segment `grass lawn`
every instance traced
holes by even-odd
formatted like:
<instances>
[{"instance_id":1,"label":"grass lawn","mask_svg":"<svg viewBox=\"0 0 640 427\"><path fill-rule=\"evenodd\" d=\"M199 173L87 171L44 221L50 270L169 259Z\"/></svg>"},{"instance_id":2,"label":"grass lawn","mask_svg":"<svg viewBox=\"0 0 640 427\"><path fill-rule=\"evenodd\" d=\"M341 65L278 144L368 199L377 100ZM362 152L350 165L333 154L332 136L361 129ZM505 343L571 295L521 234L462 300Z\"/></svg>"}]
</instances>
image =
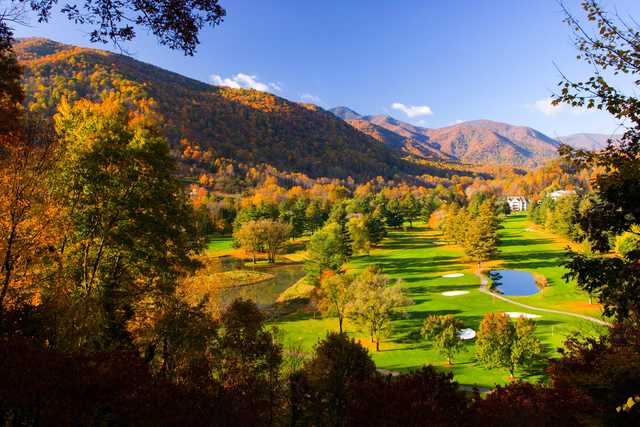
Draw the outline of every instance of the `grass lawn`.
<instances>
[{"instance_id":1,"label":"grass lawn","mask_svg":"<svg viewBox=\"0 0 640 427\"><path fill-rule=\"evenodd\" d=\"M432 349L418 334L423 321L428 314L453 314L465 323L466 327L476 329L484 314L493 311L526 311L509 303L494 299L478 290L480 281L472 272L471 266L462 262L462 251L457 247L440 244L440 233L421 226L411 231L391 232L381 247L371 251L370 255L355 257L347 268L358 270L372 264L379 264L386 273L403 281L406 294L413 299L414 305L407 307L405 316L399 316L393 322L393 334L381 344L381 352L376 352L365 337L347 322L346 329L351 335L369 347L373 358L379 368L397 371L404 371L428 364L452 370L457 381L463 384L485 387L506 383L507 370L487 370L475 361L473 340L466 345L465 350L455 358L453 367L445 367L445 358ZM518 297L523 303L595 315L599 308L585 306L587 295L561 280L563 269L560 265L565 247L551 235L531 229L531 225L524 216L510 216L503 224L500 260L496 263L502 268L511 268L543 274L549 279L549 286L542 296ZM337 319L323 318L316 313L300 312L281 319L276 323L285 336L285 343L298 342L309 349L329 330L337 330ZM589 322L567 316L544 313L537 321L537 332L551 357L568 335L576 331L595 333L602 329ZM522 372L518 375L531 381L543 377L539 366L529 372ZM465 295L446 297L441 292L454 290L469 291ZM462 278L441 278L446 273L465 273Z\"/></svg>"},{"instance_id":2,"label":"grass lawn","mask_svg":"<svg viewBox=\"0 0 640 427\"><path fill-rule=\"evenodd\" d=\"M233 250L232 244L233 240L231 236L212 235L207 241L205 251L210 255L214 255L217 253L225 252Z\"/></svg>"},{"instance_id":3,"label":"grass lawn","mask_svg":"<svg viewBox=\"0 0 640 427\"><path fill-rule=\"evenodd\" d=\"M544 275L548 279L549 285L543 292L530 296L513 298L526 304L585 314L595 317L599 316L601 312L601 306L597 304L589 304L588 294L580 290L572 283L567 283L562 279L565 269L560 266L564 258L568 242L531 224L524 215L509 217L504 223L504 228L501 232L501 268L521 270Z\"/></svg>"}]
</instances>

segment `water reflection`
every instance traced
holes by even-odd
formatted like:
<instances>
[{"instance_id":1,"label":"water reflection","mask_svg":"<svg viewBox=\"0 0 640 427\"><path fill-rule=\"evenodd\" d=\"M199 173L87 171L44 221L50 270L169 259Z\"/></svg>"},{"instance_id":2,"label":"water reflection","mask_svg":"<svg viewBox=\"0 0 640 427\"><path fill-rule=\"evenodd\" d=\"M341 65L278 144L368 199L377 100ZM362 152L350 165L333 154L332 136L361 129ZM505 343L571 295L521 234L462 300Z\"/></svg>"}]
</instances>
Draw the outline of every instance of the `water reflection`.
<instances>
[{"instance_id":1,"label":"water reflection","mask_svg":"<svg viewBox=\"0 0 640 427\"><path fill-rule=\"evenodd\" d=\"M532 295L538 293L539 289L532 274L524 271L510 270L494 270L489 273L493 283L490 289L509 296L523 296Z\"/></svg>"}]
</instances>

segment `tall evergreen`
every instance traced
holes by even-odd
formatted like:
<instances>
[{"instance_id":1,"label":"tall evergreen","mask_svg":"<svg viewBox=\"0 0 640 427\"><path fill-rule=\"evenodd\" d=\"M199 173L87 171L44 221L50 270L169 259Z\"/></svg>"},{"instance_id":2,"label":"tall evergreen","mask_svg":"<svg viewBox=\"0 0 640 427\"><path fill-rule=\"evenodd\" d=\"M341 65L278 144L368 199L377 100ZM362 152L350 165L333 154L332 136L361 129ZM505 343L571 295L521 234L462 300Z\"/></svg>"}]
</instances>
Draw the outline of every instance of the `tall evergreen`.
<instances>
[{"instance_id":1,"label":"tall evergreen","mask_svg":"<svg viewBox=\"0 0 640 427\"><path fill-rule=\"evenodd\" d=\"M347 225L348 221L348 216L345 202L340 202L335 204L329 216L329 222L334 223L338 226L338 231L341 237L340 242L340 251L345 258L351 257L353 253L352 244L353 243L349 229Z\"/></svg>"}]
</instances>

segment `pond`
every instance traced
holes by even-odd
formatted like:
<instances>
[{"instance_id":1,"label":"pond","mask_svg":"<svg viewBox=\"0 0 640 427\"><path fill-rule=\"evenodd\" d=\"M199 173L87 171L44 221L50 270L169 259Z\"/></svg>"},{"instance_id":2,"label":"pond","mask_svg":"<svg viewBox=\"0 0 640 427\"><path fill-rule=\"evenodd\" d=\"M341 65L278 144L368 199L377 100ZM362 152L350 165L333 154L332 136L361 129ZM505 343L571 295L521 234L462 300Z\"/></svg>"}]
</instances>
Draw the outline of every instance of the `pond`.
<instances>
[{"instance_id":1,"label":"pond","mask_svg":"<svg viewBox=\"0 0 640 427\"><path fill-rule=\"evenodd\" d=\"M250 299L260 306L267 306L275 303L279 295L305 275L305 273L302 265L277 265L267 268L256 268L256 271L263 271L274 275L274 278L254 285L243 286L236 288L231 288L220 290L218 296L220 304L224 307L237 298Z\"/></svg>"},{"instance_id":2,"label":"pond","mask_svg":"<svg viewBox=\"0 0 640 427\"><path fill-rule=\"evenodd\" d=\"M208 299L207 307L212 313L217 314L236 299L240 298L254 301L259 307L266 308L274 304L281 293L305 275L303 264L281 262L274 265L268 265L263 263L256 265L247 264L244 260L230 256L217 257L213 256L205 256L198 259L203 265L194 275L187 278L181 283L181 291L187 301L191 304L199 304L206 295Z\"/></svg>"},{"instance_id":3,"label":"pond","mask_svg":"<svg viewBox=\"0 0 640 427\"><path fill-rule=\"evenodd\" d=\"M492 270L489 275L496 286L498 293L509 296L526 296L535 294L539 292L539 289L532 274L524 271L510 270Z\"/></svg>"}]
</instances>

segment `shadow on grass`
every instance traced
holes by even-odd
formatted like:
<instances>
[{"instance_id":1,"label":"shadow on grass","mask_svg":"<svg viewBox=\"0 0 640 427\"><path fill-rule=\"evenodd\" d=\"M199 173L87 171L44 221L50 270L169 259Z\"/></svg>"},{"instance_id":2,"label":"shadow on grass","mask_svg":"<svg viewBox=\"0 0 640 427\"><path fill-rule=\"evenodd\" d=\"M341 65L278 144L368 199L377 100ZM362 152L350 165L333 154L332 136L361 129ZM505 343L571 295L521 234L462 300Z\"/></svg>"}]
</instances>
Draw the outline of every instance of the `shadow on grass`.
<instances>
[{"instance_id":1,"label":"shadow on grass","mask_svg":"<svg viewBox=\"0 0 640 427\"><path fill-rule=\"evenodd\" d=\"M500 243L500 247L518 246L527 247L535 245L542 245L551 243L551 241L546 239L536 239L514 238L510 238L504 235Z\"/></svg>"}]
</instances>

